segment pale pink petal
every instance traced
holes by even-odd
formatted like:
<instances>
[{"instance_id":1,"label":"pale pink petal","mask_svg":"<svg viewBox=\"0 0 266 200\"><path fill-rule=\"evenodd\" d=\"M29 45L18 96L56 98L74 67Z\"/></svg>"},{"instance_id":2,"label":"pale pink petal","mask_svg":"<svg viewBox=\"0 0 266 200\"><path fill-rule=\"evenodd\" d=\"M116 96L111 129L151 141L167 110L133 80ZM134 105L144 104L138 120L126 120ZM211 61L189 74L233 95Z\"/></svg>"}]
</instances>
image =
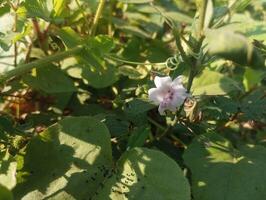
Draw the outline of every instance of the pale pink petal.
<instances>
[{"instance_id":1,"label":"pale pink petal","mask_svg":"<svg viewBox=\"0 0 266 200\"><path fill-rule=\"evenodd\" d=\"M165 113L166 107L162 104L160 104L158 110L160 114L161 115L165 115Z\"/></svg>"},{"instance_id":2,"label":"pale pink petal","mask_svg":"<svg viewBox=\"0 0 266 200\"><path fill-rule=\"evenodd\" d=\"M172 102L168 105L167 109L173 112L176 112L178 106L174 104L176 103Z\"/></svg>"},{"instance_id":3,"label":"pale pink petal","mask_svg":"<svg viewBox=\"0 0 266 200\"><path fill-rule=\"evenodd\" d=\"M171 101L171 105L174 106L178 107L182 105L185 100L189 95L186 93L186 89L180 89L182 88L175 90L174 97L173 95L173 100Z\"/></svg>"},{"instance_id":4,"label":"pale pink petal","mask_svg":"<svg viewBox=\"0 0 266 200\"><path fill-rule=\"evenodd\" d=\"M171 85L171 87L175 89L179 89L180 88L185 89L182 82L183 76L177 76L179 77L175 78Z\"/></svg>"},{"instance_id":5,"label":"pale pink petal","mask_svg":"<svg viewBox=\"0 0 266 200\"><path fill-rule=\"evenodd\" d=\"M152 88L148 90L149 99L155 103L158 104L162 101L163 101L163 93L160 89L154 88Z\"/></svg>"},{"instance_id":6,"label":"pale pink petal","mask_svg":"<svg viewBox=\"0 0 266 200\"><path fill-rule=\"evenodd\" d=\"M181 75L177 77L173 80L172 84L173 82L173 85L177 85L182 84L183 76Z\"/></svg>"},{"instance_id":7,"label":"pale pink petal","mask_svg":"<svg viewBox=\"0 0 266 200\"><path fill-rule=\"evenodd\" d=\"M171 85L172 81L172 79L168 76L164 77L160 77L156 76L154 80L154 82L157 88L169 86L168 87Z\"/></svg>"}]
</instances>

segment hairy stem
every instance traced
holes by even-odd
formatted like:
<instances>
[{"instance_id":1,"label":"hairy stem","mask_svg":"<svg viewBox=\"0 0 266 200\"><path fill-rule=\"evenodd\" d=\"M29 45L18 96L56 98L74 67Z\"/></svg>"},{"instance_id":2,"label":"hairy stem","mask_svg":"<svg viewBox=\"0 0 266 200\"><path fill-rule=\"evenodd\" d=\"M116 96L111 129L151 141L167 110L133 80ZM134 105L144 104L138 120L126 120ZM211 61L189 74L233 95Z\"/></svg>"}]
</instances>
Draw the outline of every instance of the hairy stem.
<instances>
[{"instance_id":1,"label":"hairy stem","mask_svg":"<svg viewBox=\"0 0 266 200\"><path fill-rule=\"evenodd\" d=\"M204 37L203 30L204 32L204 25L205 17L206 13L207 3L208 0L202 0L200 5L199 12L199 23L198 38L197 44L195 48L194 52L199 53L201 48ZM187 88L187 92L189 93L191 89L193 82L193 80L197 73L197 68L201 65L201 61L198 59L194 59L192 63L191 69L190 71L188 83Z\"/></svg>"}]
</instances>

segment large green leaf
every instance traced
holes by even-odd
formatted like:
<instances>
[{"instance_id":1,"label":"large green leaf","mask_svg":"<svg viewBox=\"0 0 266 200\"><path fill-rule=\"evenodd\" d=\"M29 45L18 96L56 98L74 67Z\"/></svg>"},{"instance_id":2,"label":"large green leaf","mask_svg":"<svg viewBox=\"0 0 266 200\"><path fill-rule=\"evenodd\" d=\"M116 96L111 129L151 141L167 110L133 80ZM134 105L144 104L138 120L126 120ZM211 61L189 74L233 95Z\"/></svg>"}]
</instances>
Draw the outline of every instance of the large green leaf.
<instances>
[{"instance_id":1,"label":"large green leaf","mask_svg":"<svg viewBox=\"0 0 266 200\"><path fill-rule=\"evenodd\" d=\"M50 199L83 199L93 195L99 184L104 178L104 174L108 172L112 165L112 161L110 140L110 136L106 127L101 123L91 117L69 117L56 124L49 128L31 141L26 149L24 160L24 167L19 173L23 181L15 189L15 195L16 199L41 199L45 198Z\"/></svg>"},{"instance_id":2,"label":"large green leaf","mask_svg":"<svg viewBox=\"0 0 266 200\"><path fill-rule=\"evenodd\" d=\"M222 74L218 72L212 71L205 69L199 76L194 79L193 84L191 91L192 91L193 95L219 95L226 94L233 91L237 90L241 90L241 89L238 83L225 75Z\"/></svg>"},{"instance_id":3,"label":"large green leaf","mask_svg":"<svg viewBox=\"0 0 266 200\"><path fill-rule=\"evenodd\" d=\"M232 15L231 23L221 28L224 30L228 30L237 32L241 32L243 34L248 38L252 40L254 39L259 40L265 41L266 39L266 31L265 22L263 21L254 20L248 13L240 13Z\"/></svg>"},{"instance_id":4,"label":"large green leaf","mask_svg":"<svg viewBox=\"0 0 266 200\"><path fill-rule=\"evenodd\" d=\"M16 199L30 200L35 199L102 199L138 199L142 197L147 200L156 198L159 199L169 199L190 200L190 189L187 181L178 165L164 154L154 150L136 148L124 153L116 165L112 163L110 136L107 129L103 123L99 122L92 117L69 117L64 119L60 122L52 126L31 140L31 142L26 146L23 162L23 167L18 173L20 182L14 190Z\"/></svg>"},{"instance_id":5,"label":"large green leaf","mask_svg":"<svg viewBox=\"0 0 266 200\"><path fill-rule=\"evenodd\" d=\"M76 89L74 85L74 82L61 70L57 67L53 65L47 65L47 66L40 68L39 67L36 71L36 75L35 76L29 75L24 77L24 82L28 85L35 89L43 91L47 93L64 93L76 91Z\"/></svg>"},{"instance_id":6,"label":"large green leaf","mask_svg":"<svg viewBox=\"0 0 266 200\"><path fill-rule=\"evenodd\" d=\"M161 152L144 148L135 148L123 154L118 163L117 173L105 182L104 187L98 191L93 199L101 200L110 199L124 199L137 200L141 199L150 200L154 199L159 200L190 200L190 191L188 183L181 170L176 163Z\"/></svg>"},{"instance_id":7,"label":"large green leaf","mask_svg":"<svg viewBox=\"0 0 266 200\"><path fill-rule=\"evenodd\" d=\"M261 146L247 146L249 145L241 146L238 150L233 148L229 141L215 134L212 134L196 138L186 151L184 155L184 159L186 164L191 171L192 183L192 193L195 200L251 200L261 200L266 198L266 175L265 171L266 163L266 149Z\"/></svg>"},{"instance_id":8,"label":"large green leaf","mask_svg":"<svg viewBox=\"0 0 266 200\"><path fill-rule=\"evenodd\" d=\"M246 66L250 66L256 68L261 68L265 67L265 60L260 54L248 40L247 38L240 34L232 32L233 31L217 30L209 30L206 34L207 37L208 49L209 54L212 55L218 56L232 61L238 64Z\"/></svg>"}]
</instances>

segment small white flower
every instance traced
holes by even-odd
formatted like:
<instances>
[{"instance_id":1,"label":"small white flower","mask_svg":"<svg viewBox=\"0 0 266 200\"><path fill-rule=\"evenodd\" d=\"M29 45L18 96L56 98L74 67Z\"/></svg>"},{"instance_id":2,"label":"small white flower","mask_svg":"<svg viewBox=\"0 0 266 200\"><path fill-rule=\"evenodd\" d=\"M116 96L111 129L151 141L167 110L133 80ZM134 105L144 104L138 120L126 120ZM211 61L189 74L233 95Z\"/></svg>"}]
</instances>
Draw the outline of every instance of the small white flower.
<instances>
[{"instance_id":1,"label":"small white flower","mask_svg":"<svg viewBox=\"0 0 266 200\"><path fill-rule=\"evenodd\" d=\"M154 81L156 88L153 88L149 89L148 93L149 95L149 99L159 106L158 110L161 115L165 115L165 110L169 110L173 112L175 112L176 111L178 107L182 105L184 101L189 95L184 87L182 83L182 76L179 76L172 81L172 79L168 76L164 77L160 77L156 76L154 80Z\"/></svg>"}]
</instances>

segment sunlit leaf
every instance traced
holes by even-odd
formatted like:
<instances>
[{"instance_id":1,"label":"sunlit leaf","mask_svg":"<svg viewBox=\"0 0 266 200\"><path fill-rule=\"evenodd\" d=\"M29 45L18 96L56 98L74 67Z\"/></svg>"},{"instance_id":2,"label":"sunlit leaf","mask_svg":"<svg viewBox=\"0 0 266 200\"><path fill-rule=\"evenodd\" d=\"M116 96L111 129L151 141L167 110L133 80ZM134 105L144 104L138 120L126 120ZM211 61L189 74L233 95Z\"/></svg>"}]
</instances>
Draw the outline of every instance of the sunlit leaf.
<instances>
[{"instance_id":1,"label":"sunlit leaf","mask_svg":"<svg viewBox=\"0 0 266 200\"><path fill-rule=\"evenodd\" d=\"M250 66L256 68L264 68L265 66L265 60L248 40L242 35L233 32L227 31L223 31L213 30L207 32L207 36L208 50L209 54L222 57L222 58L230 60L238 64L246 66Z\"/></svg>"},{"instance_id":2,"label":"sunlit leaf","mask_svg":"<svg viewBox=\"0 0 266 200\"><path fill-rule=\"evenodd\" d=\"M192 179L192 191L195 200L229 200L233 199L246 200L254 199L255 200L262 200L266 195L265 185L266 177L264 170L266 166L265 162L266 154L266 149L261 146L247 146L249 145L242 146L238 149L233 148L229 141L216 134L205 135L205 136L196 138L186 151L184 155L184 159L186 164L191 171Z\"/></svg>"},{"instance_id":3,"label":"sunlit leaf","mask_svg":"<svg viewBox=\"0 0 266 200\"><path fill-rule=\"evenodd\" d=\"M208 70L206 68L198 77L197 76L193 82L193 85L191 90L194 96L195 95L218 95L227 94L233 91L242 90L238 83L232 79L228 77L227 76L217 72Z\"/></svg>"}]
</instances>

